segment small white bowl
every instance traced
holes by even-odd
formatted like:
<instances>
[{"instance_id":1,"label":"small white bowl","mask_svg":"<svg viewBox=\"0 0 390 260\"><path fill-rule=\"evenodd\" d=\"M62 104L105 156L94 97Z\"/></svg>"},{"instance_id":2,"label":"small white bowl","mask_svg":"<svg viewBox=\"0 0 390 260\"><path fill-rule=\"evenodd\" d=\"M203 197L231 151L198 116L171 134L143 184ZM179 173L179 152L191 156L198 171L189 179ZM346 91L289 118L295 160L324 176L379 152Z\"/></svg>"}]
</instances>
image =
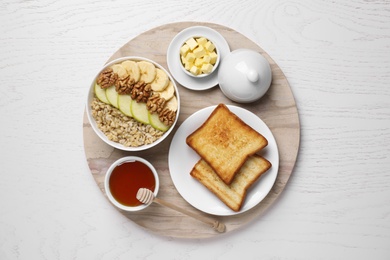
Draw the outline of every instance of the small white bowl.
<instances>
[{"instance_id":1,"label":"small white bowl","mask_svg":"<svg viewBox=\"0 0 390 260\"><path fill-rule=\"evenodd\" d=\"M179 62L181 66L180 66L184 73L192 77L197 78L203 78L208 76L212 74L217 68L220 62L221 55L219 51L218 45L216 43L204 36L194 36L187 38L180 46L180 47L178 51ZM195 38L200 38L203 37L205 38L214 44L215 48L215 51L217 55L217 59L215 65L214 63L213 68L211 72L206 74L202 73L198 75L195 75L186 69L185 68L181 60L180 48L191 38L197 39Z\"/></svg>"},{"instance_id":2,"label":"small white bowl","mask_svg":"<svg viewBox=\"0 0 390 260\"><path fill-rule=\"evenodd\" d=\"M175 126L179 117L180 109L180 98L177 86L175 81L169 72L163 67L159 64L149 59L143 57L133 56L127 56L120 58L116 59L108 63L98 72L90 85L87 98L86 111L88 119L94 131L98 136L102 140L109 145L115 148L126 151L140 151L148 149L153 147L160 143L171 133ZM176 117L174 122L170 128L158 139L150 144L145 144L140 146L136 146L131 147L123 145L118 142L111 141L98 127L96 122L92 114L91 104L95 96L94 89L95 84L98 77L101 72L107 68L117 63L120 63L126 60L139 61L148 61L154 64L156 68L163 70L168 76L174 87L178 106L176 113Z\"/></svg>"},{"instance_id":3,"label":"small white bowl","mask_svg":"<svg viewBox=\"0 0 390 260\"><path fill-rule=\"evenodd\" d=\"M110 179L111 176L115 168L125 163L138 161L142 163L148 167L152 172L155 180L154 196L157 196L159 189L159 179L158 174L156 170L152 164L146 160L140 157L134 156L128 156L119 159L112 164L107 171L105 177L104 186L106 194L110 202L118 208L122 210L130 212L139 211L144 209L150 205L151 204L141 204L137 206L127 206L122 204L116 200L111 192L109 183ZM138 187L141 188L145 188L143 187Z\"/></svg>"}]
</instances>

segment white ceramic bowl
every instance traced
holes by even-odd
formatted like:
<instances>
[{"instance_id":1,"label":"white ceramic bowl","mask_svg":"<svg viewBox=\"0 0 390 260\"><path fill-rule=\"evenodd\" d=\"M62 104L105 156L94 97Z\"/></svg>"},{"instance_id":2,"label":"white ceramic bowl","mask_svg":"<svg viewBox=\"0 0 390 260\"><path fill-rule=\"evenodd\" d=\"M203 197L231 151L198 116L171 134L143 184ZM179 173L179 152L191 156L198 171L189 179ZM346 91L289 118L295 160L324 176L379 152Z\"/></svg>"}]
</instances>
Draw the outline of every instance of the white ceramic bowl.
<instances>
[{"instance_id":1,"label":"white ceramic bowl","mask_svg":"<svg viewBox=\"0 0 390 260\"><path fill-rule=\"evenodd\" d=\"M179 62L181 66L180 66L184 73L192 77L197 78L203 78L208 76L212 74L216 71L217 67L219 66L220 60L221 55L220 54L219 49L217 44L206 37L204 36L193 36L188 38L180 45L178 52L178 54ZM180 48L191 38L197 39L195 38L199 38L203 37L212 42L215 47L215 51L217 55L217 59L215 65L214 63L213 68L211 72L206 74L204 73L198 74L200 75L195 75L186 69L185 69L184 65L181 60Z\"/></svg>"},{"instance_id":2,"label":"white ceramic bowl","mask_svg":"<svg viewBox=\"0 0 390 260\"><path fill-rule=\"evenodd\" d=\"M153 147L160 143L171 133L175 126L177 122L179 116L180 110L180 98L177 86L173 78L167 70L159 64L149 59L141 57L135 56L127 56L112 61L106 64L96 75L91 84L89 88L87 99L86 110L88 119L94 131L99 137L102 140L109 145L115 148L126 151L140 151L148 149ZM95 95L94 90L94 86L98 76L105 69L117 63L120 63L126 60L139 61L148 61L154 64L156 68L163 70L168 76L174 87L175 91L175 95L177 99L178 107L176 113L176 118L172 126L158 139L152 143L140 146L134 147L129 147L113 141L109 140L107 136L99 129L95 120L92 114L91 104Z\"/></svg>"},{"instance_id":3,"label":"white ceramic bowl","mask_svg":"<svg viewBox=\"0 0 390 260\"><path fill-rule=\"evenodd\" d=\"M154 196L156 197L158 193L159 189L159 178L158 174L156 170L152 164L146 160L140 157L134 156L126 156L128 157L123 157L114 162L109 168L106 173L104 184L105 191L108 198L110 202L118 208L122 210L131 212L143 210L151 204L143 204L136 206L127 206L122 204L115 199L110 190L110 186L109 183L111 175L116 167L124 163L137 161L142 163L146 165L152 172L154 177L155 183ZM139 187L142 188L144 187Z\"/></svg>"}]
</instances>

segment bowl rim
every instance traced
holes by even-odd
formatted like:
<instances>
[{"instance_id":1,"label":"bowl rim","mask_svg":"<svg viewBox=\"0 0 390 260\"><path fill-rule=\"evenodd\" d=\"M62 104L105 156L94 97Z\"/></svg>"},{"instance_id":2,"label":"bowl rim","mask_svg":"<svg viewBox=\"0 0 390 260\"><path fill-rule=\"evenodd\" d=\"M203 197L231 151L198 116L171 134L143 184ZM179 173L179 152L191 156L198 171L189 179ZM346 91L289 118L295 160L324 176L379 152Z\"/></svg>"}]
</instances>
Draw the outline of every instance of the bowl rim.
<instances>
[{"instance_id":1,"label":"bowl rim","mask_svg":"<svg viewBox=\"0 0 390 260\"><path fill-rule=\"evenodd\" d=\"M177 85L174 79L170 73L163 66L156 62L148 58L140 56L124 56L106 63L96 74L93 79L90 85L88 90L86 107L85 107L88 120L93 130L98 136L104 142L112 147L125 151L129 151L134 152L146 150L151 148L157 145L165 140L168 135L172 132L178 121L179 116L180 112L180 96ZM171 127L158 139L152 143L139 146L135 147L128 147L116 142L109 140L105 134L98 128L96 122L91 113L91 107L90 105L94 97L94 88L97 78L102 71L108 67L114 64L119 63L126 60L141 61L147 61L152 63L158 68L163 70L167 74L173 85L175 89L175 95L177 100L178 106L176 113L176 117Z\"/></svg>"},{"instance_id":2,"label":"bowl rim","mask_svg":"<svg viewBox=\"0 0 390 260\"><path fill-rule=\"evenodd\" d=\"M203 78L208 76L214 73L219 65L220 61L220 52L217 44L206 36L199 35L195 35L187 38L181 43L178 52L178 54L180 66L183 72L188 75L194 78ZM217 60L215 64L213 65L213 69L210 73L206 74L203 74L195 75L190 72L184 68L183 64L181 61L180 48L191 38L201 38L201 37L205 38L213 43L215 47L217 55Z\"/></svg>"},{"instance_id":3,"label":"bowl rim","mask_svg":"<svg viewBox=\"0 0 390 260\"><path fill-rule=\"evenodd\" d=\"M143 163L150 168L154 176L155 182L155 188L154 193L153 191L155 197L157 196L159 189L160 183L158 174L154 166L147 160L141 157L137 156L126 156L119 159L112 163L106 172L104 182L104 187L106 195L110 202L118 208L125 211L132 212L139 211L144 209L148 207L150 204L142 204L138 206L133 207L131 206L126 206L118 202L113 196L109 188L109 180L114 169L118 166L124 163L129 162L133 162L138 161L142 163Z\"/></svg>"}]
</instances>

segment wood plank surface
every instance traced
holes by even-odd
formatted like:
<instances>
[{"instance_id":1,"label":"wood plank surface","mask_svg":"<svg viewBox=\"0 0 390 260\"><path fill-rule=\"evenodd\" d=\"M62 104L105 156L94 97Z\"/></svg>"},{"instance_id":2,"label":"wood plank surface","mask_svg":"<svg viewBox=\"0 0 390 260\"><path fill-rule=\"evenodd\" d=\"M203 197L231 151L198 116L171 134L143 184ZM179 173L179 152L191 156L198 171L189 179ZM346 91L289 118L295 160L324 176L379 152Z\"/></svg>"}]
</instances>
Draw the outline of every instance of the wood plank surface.
<instances>
[{"instance_id":1,"label":"wood plank surface","mask_svg":"<svg viewBox=\"0 0 390 260\"><path fill-rule=\"evenodd\" d=\"M227 27L211 23L180 22L163 25L145 32L131 40L114 53L107 62L120 57L133 55L146 57L155 61L167 69L166 54L168 46L175 35L185 28L196 25L203 25L215 29L224 36L232 50L239 48L246 48L258 51L267 58L271 66L273 79L271 87L264 97L258 101L248 104L241 104L230 101L223 95L218 86L204 91L195 91L184 88L178 82L179 93L181 100L181 109L178 122L172 134L159 145L147 151L137 152L125 152L112 148L99 139L92 129L84 112L83 129L84 145L87 161L92 174L101 191L105 194L103 181L105 173L111 163L123 156L134 155L143 157L150 161L157 169L160 179L160 185L159 198L169 201L187 209L204 215L185 201L176 190L169 175L168 162L168 153L170 142L176 130L187 117L202 108L222 103L240 106L258 115L270 128L276 140L279 149L280 163L278 176L274 186L266 198L254 208L244 213L233 216L216 217L217 219L225 223L227 228L226 232L231 232L253 221L260 220L262 214L271 204L275 203L286 185L293 171L299 148L300 138L300 126L298 112L294 97L287 79L279 67L263 49L238 32ZM145 210L137 213L131 213L121 212L128 218L148 230L164 236L190 238L203 238L221 235L202 223L159 205L152 205Z\"/></svg>"}]
</instances>

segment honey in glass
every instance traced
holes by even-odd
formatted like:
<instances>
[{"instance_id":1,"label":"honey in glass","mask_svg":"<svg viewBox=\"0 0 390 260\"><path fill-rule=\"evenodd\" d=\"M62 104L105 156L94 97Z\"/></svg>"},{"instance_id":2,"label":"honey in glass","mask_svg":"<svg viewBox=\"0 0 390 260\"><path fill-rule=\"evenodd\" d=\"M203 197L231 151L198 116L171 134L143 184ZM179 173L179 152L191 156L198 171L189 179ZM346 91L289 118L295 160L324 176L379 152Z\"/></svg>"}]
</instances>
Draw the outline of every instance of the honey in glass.
<instances>
[{"instance_id":1,"label":"honey in glass","mask_svg":"<svg viewBox=\"0 0 390 260\"><path fill-rule=\"evenodd\" d=\"M152 170L148 166L143 163L139 161L128 161L116 166L111 174L109 181L109 185L110 191L112 195L117 201L123 205L128 206L137 206L142 204L136 197L137 192L141 188L146 188L154 192L156 183Z\"/></svg>"}]
</instances>

